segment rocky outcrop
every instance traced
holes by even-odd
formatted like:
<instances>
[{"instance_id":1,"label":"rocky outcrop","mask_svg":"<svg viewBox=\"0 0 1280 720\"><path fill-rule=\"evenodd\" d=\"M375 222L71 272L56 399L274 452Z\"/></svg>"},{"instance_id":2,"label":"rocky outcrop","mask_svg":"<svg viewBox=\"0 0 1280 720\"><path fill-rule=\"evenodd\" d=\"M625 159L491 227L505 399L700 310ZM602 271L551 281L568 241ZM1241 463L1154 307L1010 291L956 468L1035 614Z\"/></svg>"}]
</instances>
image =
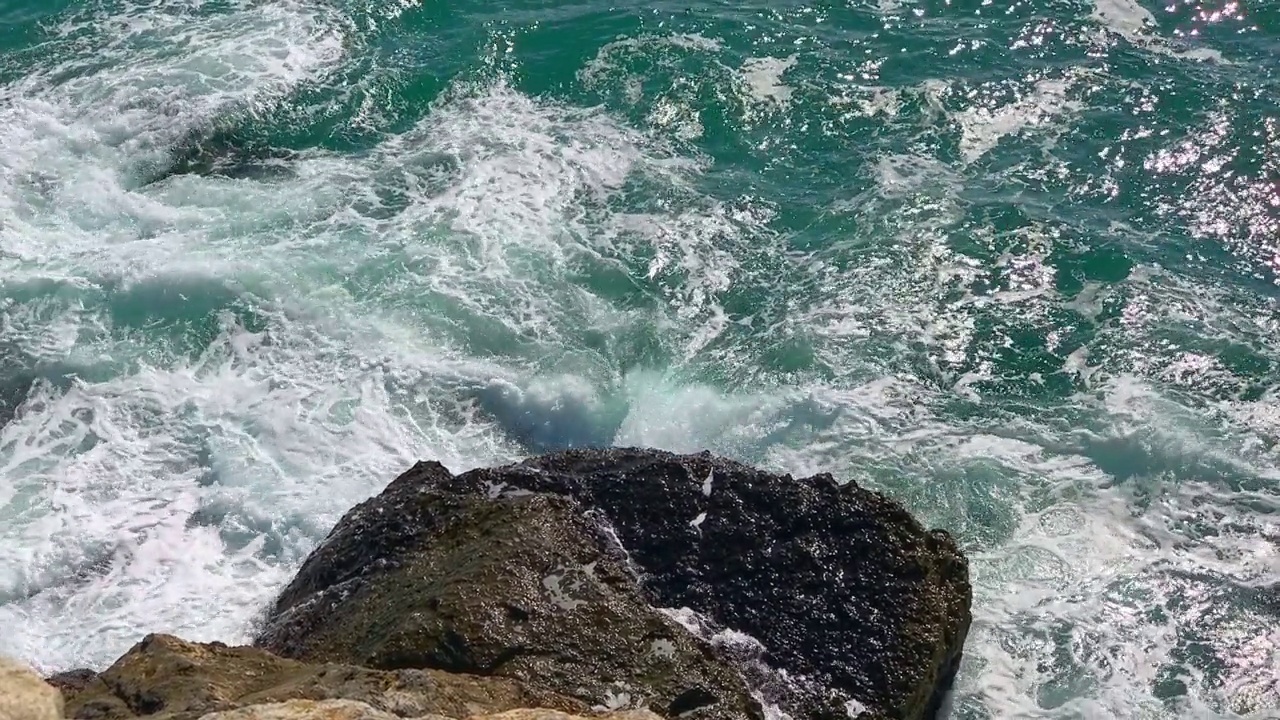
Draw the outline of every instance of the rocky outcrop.
<instances>
[{"instance_id":1,"label":"rocky outcrop","mask_svg":"<svg viewBox=\"0 0 1280 720\"><path fill-rule=\"evenodd\" d=\"M799 720L849 717L926 718L934 714L956 670L970 618L970 590L965 559L945 532L926 530L895 501L825 475L801 479L772 474L709 455L678 456L646 449L564 452L455 476L436 463L420 463L342 519L275 603L255 644L286 656L313 661L341 661L385 669L428 668L518 679L596 705L646 706L665 717L744 719L761 715L743 683L744 676Z\"/></svg>"},{"instance_id":2,"label":"rocky outcrop","mask_svg":"<svg viewBox=\"0 0 1280 720\"><path fill-rule=\"evenodd\" d=\"M799 479L764 472L707 454L680 456L643 449L560 452L504 467L453 474L437 463L420 463L342 519L268 611L253 648L191 643L166 635L149 635L105 671L77 670L54 675L47 685L24 668L0 662L0 720L56 720L65 715L86 720L571 720L591 717L618 720L762 720L761 697L798 720L921 719L932 717L955 672L971 617L967 563L946 533L925 530L902 507L881 495L825 475Z\"/></svg>"},{"instance_id":3,"label":"rocky outcrop","mask_svg":"<svg viewBox=\"0 0 1280 720\"><path fill-rule=\"evenodd\" d=\"M122 720L152 716L169 720L195 720L207 714L258 705L300 700L313 701L342 700L359 702L379 712L399 717L421 717L431 715L454 718L532 707L581 712L588 710L585 704L505 678L471 676L430 670L379 671L342 664L308 664L283 658L256 648L190 643L171 636L153 635L142 640L103 673L62 686L68 717L89 720Z\"/></svg>"},{"instance_id":4,"label":"rocky outcrop","mask_svg":"<svg viewBox=\"0 0 1280 720\"><path fill-rule=\"evenodd\" d=\"M281 655L311 662L347 662L380 669L419 668L512 678L579 699L589 706L650 708L665 716L712 720L741 720L764 717L741 674L672 618L650 606L620 552L574 499L553 494L457 492L450 488L453 476L439 464L422 464L343 518L282 594L256 644Z\"/></svg>"},{"instance_id":5,"label":"rocky outcrop","mask_svg":"<svg viewBox=\"0 0 1280 720\"><path fill-rule=\"evenodd\" d=\"M0 720L60 720L63 716L63 698L58 691L46 683L28 667L0 656Z\"/></svg>"},{"instance_id":6,"label":"rocky outcrop","mask_svg":"<svg viewBox=\"0 0 1280 720\"><path fill-rule=\"evenodd\" d=\"M396 720L654 720L662 719L649 712L591 711L574 700L524 686L510 679L461 675L429 670L378 671L339 664L312 665L282 658L256 648L186 642L171 636L149 635L101 675L83 670L51 678L48 685L27 669L0 663L0 720L61 720L66 695L66 717L94 720Z\"/></svg>"}]
</instances>

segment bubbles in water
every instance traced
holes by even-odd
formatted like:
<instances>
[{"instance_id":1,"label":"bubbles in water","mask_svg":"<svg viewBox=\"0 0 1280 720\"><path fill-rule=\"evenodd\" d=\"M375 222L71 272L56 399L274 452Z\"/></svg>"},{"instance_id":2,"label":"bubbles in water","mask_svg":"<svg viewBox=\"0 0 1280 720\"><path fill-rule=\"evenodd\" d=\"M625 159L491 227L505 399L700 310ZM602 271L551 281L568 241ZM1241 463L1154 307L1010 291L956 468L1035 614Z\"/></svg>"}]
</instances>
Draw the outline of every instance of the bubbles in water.
<instances>
[{"instance_id":1,"label":"bubbles in water","mask_svg":"<svg viewBox=\"0 0 1280 720\"><path fill-rule=\"evenodd\" d=\"M1272 305L1250 290L1159 267L1144 250L1161 239L1135 224L1098 228L1055 211L1047 197L1073 201L1124 179L1119 150L1104 155L1095 185L1074 186L1064 156L1092 141L1074 134L1107 73L1023 74L1009 83L878 78L879 67L826 68L780 45L747 48L700 34L643 35L606 44L575 79L610 110L530 96L499 71L454 80L423 116L401 123L357 100L360 130L379 133L358 151L278 149L249 132L310 89L341 87L365 68L358 23L327 4L230 2L211 8L158 0L69 11L46 46L22 51L32 70L0 89L0 455L0 621L14 629L2 648L50 670L107 663L148 630L233 642L338 516L421 457L459 470L562 447L626 443L717 452L796 474L828 472L899 496L929 523L953 529L973 559L976 621L955 701L954 716L1168 717L1266 713L1274 699L1276 546L1275 398L1262 367L1277 355ZM1265 164L1247 168L1240 185L1216 186L1203 162L1228 144L1224 113L1179 142L1151 139L1151 170L1203 183L1168 209L1252 260L1266 256ZM841 157L838 188L804 185L803 203L770 195L822 151ZM695 144L740 129L746 168L767 168L745 185ZM1138 11L1118 6L1092 20L1151 54L1153 31ZM369 12L389 21L414 3L375 2ZM881 5L906 17L916 6Z\"/></svg>"}]
</instances>

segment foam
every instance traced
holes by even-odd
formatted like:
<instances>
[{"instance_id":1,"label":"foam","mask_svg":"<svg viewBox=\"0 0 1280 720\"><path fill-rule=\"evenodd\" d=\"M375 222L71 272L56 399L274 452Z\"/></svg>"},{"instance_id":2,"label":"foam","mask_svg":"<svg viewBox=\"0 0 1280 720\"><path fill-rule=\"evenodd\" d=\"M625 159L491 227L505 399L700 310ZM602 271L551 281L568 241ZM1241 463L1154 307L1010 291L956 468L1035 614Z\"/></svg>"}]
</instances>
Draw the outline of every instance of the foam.
<instances>
[{"instance_id":1,"label":"foam","mask_svg":"<svg viewBox=\"0 0 1280 720\"><path fill-rule=\"evenodd\" d=\"M760 102L770 102L784 108L789 104L793 89L782 83L782 75L798 62L798 55L792 55L785 58L765 57L752 57L744 61L741 71L743 80L751 97Z\"/></svg>"},{"instance_id":2,"label":"foam","mask_svg":"<svg viewBox=\"0 0 1280 720\"><path fill-rule=\"evenodd\" d=\"M929 411L933 403L884 384L830 399L840 409L837 421L801 446L773 445L768 464L802 473L825 471L885 489L940 514L925 520L944 523L974 543L968 548L975 587L974 619L956 699L1024 717L1057 712L1124 718L1139 708L1155 717L1201 716L1218 718L1264 710L1276 695L1263 659L1276 650L1272 634L1255 630L1268 625L1267 612L1249 599L1275 581L1276 549L1263 538L1276 533L1274 492L1231 490L1236 478L1276 474L1269 466L1253 467L1206 437L1202 415L1181 408L1135 378L1115 378L1101 386L1102 407L1094 407L1078 443L1056 444L1046 427L1007 419L971 429L945 422ZM1151 701L1148 688L1176 665L1186 674L1189 691L1181 703L1167 707ZM1199 482L1172 484L1136 479L1207 461L1218 462ZM1135 444L1149 454L1134 461L1146 467L1125 481L1108 454L1132 458ZM1208 660L1185 659L1191 641L1216 649ZM1241 698L1212 690L1218 682L1248 690ZM923 489L913 478L931 476L934 486ZM980 497L986 519L970 514ZM1150 506L1140 499L1154 492ZM1171 609L1163 616L1151 608Z\"/></svg>"},{"instance_id":3,"label":"foam","mask_svg":"<svg viewBox=\"0 0 1280 720\"><path fill-rule=\"evenodd\" d=\"M997 146L1002 137L1019 133L1029 127L1042 127L1062 116L1079 110L1080 105L1069 98L1068 91L1072 85L1071 78L1038 80L1028 93L1011 103L995 108L975 106L951 116L961 127L960 151L966 162L973 162Z\"/></svg>"},{"instance_id":4,"label":"foam","mask_svg":"<svg viewBox=\"0 0 1280 720\"><path fill-rule=\"evenodd\" d=\"M133 61L88 72L86 55L70 53L62 70L86 69L78 83L57 85L41 74L5 88L7 132L0 157L5 289L28 288L0 310L7 337L41 363L79 357L92 372L61 386L41 385L0 433L0 493L7 515L0 528L0 621L15 629L0 645L46 670L105 665L146 632L173 632L198 640L244 641L254 617L339 516L418 458L435 458L456 470L513 460L533 447L607 443L625 411L594 389L619 377L609 360L579 349L578 330L650 323L578 289L567 277L661 251L670 260L654 276L676 275L670 309L692 328L671 347L709 343L723 314L714 298L732 269L715 240L733 236L742 223L687 186L701 165L600 113L530 99L497 78L459 84L442 97L425 120L360 157L310 151L289 159L289 172L265 181L174 174L156 183L137 157L157 157L211 121L262 111L300 84L323 81L343 56L345 24L306 4L285 3L194 19L171 6L125 8L119 20L64 28ZM659 183L681 198L673 214L615 211L608 203L631 182ZM145 86L177 89L165 102L126 103L125 93ZM184 40L190 54L149 54L147 40L158 36ZM549 360L563 371L559 377L539 376ZM85 101L93 112L70 112Z\"/></svg>"},{"instance_id":5,"label":"foam","mask_svg":"<svg viewBox=\"0 0 1280 720\"><path fill-rule=\"evenodd\" d=\"M630 55L657 55L655 59L661 68L674 68L680 61L662 52L671 49L699 56L712 55L722 50L723 46L720 40L696 33L675 33L663 35L646 34L635 37L623 37L603 45L592 60L588 61L577 73L578 78L585 86L604 90L609 83L616 83L626 88L628 97L633 103L640 101L640 89L635 83L635 78L625 76L620 81L614 77L621 71L620 60Z\"/></svg>"},{"instance_id":6,"label":"foam","mask_svg":"<svg viewBox=\"0 0 1280 720\"><path fill-rule=\"evenodd\" d=\"M1255 298L1147 267L1067 301L1052 292L1054 237L1043 228L997 235L968 221L962 193L973 170L909 152L885 152L863 169L866 191L820 210L859 218L854 231L818 251L794 252L771 229L767 202L721 202L697 189L709 162L682 149L679 121L638 131L606 113L528 97L495 76L450 88L421 123L379 141L365 156L302 152L269 181L176 175L145 185L174 144L214 123L264 114L298 88L342 74L352 38L347 23L319 5L234 3L213 21L183 12L184 3L157 2L66 24L59 63L1 89L0 184L0 329L39 370L26 405L0 432L0 623L11 629L0 648L49 670L106 664L148 630L235 643L246 638L254 616L338 517L418 458L437 458L455 470L510 460L536 449L611 442L719 452L795 474L830 472L903 497L927 524L952 527L973 559L977 617L955 701L976 712L1026 716L1229 716L1274 699L1265 664L1275 653L1274 618L1255 601L1274 579L1276 391L1245 403L1229 367L1208 351L1168 351L1159 341L1192 318L1206 341L1235 343L1272 358L1280 349L1268 306ZM980 323L1015 315L1035 328L1047 309L1072 309L1101 325L1096 338L1067 354L1059 371L1079 381L1078 394L1033 416L982 394L994 372ZM1019 99L952 118L974 164L1012 134L1055 129L1073 113L1077 74L1058 79L1024 78ZM752 99L738 71L718 62L719 42L695 35L618 41L582 76L609 87L622 52L668 53L708 64L710 82ZM958 248L957 237L1001 245L1003 290L976 291L987 270ZM774 376L763 356L783 345L809 353L793 374ZM944 116L942 80L916 87L926 119ZM1155 701L1150 688L1175 674L1188 688L1181 701ZM1223 649L1214 662L1183 659L1199 641ZM725 300L762 298L745 317ZM634 292L625 303L609 300L615 282ZM690 98L675 93L670 105L682 119ZM95 56L138 61L99 68Z\"/></svg>"},{"instance_id":7,"label":"foam","mask_svg":"<svg viewBox=\"0 0 1280 720\"><path fill-rule=\"evenodd\" d=\"M608 97L615 97L624 104L645 109L645 119L648 125L684 142L700 138L704 131L702 120L705 95L714 95L723 106L735 109L744 123L755 124L769 119L789 106L794 89L783 82L783 75L798 63L799 55L748 57L739 62L727 59L729 52L720 40L697 34L675 33L667 35L649 34L619 39L606 44L577 73L578 80L584 87ZM644 70L631 69L636 63Z\"/></svg>"},{"instance_id":8,"label":"foam","mask_svg":"<svg viewBox=\"0 0 1280 720\"><path fill-rule=\"evenodd\" d=\"M1248 292L1147 266L1136 266L1127 279L1065 299L1046 284L1054 235L1034 226L988 238L955 211L963 184L955 169L912 155L885 155L868 167L873 188L836 209L878 219L862 231L894 239L889 249L852 239L813 257L808 311L791 315L838 381L816 380L806 387L828 418L763 446L761 463L796 474L828 472L902 497L930 525L946 526L966 541L975 585L975 622L953 702L957 712L1033 717L1264 717L1280 696L1264 665L1275 656L1274 613L1251 600L1277 582L1275 536L1274 390L1257 401L1239 401L1240 380L1215 357L1161 342L1192 324L1199 344L1244 347L1269 358L1275 350L1268 303ZM990 376L972 324L999 304L1027 321L1048 323L1047 310L1068 306L1096 319L1103 307L1123 309L1119 320L1103 321L1095 338L1066 355L1060 371L1078 376L1082 389L1063 405L1028 413L973 389ZM1009 291L970 291L982 278L946 240L951 230L985 243L1008 243L1002 266L1010 276ZM923 344L939 378L897 365L893 352L897 342ZM1172 692L1174 676L1186 685L1180 697L1160 700L1151 691ZM973 368L953 383L946 371L952 361ZM974 404L975 414L956 419L957 397Z\"/></svg>"},{"instance_id":9,"label":"foam","mask_svg":"<svg viewBox=\"0 0 1280 720\"><path fill-rule=\"evenodd\" d=\"M1154 15L1135 0L1094 0L1091 18L1108 31L1125 39L1137 46L1158 54L1191 60L1229 63L1220 51L1213 48L1199 47L1180 50L1171 46L1168 41L1153 34L1152 30L1156 23Z\"/></svg>"}]
</instances>

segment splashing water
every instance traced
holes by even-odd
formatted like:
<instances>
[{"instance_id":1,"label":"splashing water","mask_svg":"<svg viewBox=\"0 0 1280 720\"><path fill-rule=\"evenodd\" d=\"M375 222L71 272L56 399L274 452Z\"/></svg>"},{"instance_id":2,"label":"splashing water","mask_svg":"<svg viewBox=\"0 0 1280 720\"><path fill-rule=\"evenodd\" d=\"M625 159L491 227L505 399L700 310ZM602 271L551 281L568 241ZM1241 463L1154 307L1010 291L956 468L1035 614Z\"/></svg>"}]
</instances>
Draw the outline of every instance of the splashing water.
<instances>
[{"instance_id":1,"label":"splashing water","mask_svg":"<svg viewBox=\"0 0 1280 720\"><path fill-rule=\"evenodd\" d=\"M340 515L416 460L433 457L456 471L567 446L625 444L714 451L790 473L829 472L887 492L959 538L972 559L976 617L949 717L1280 717L1280 471L1276 268L1280 266L1279 7L1116 2L952 6L906 1L853 6L703 5L674 15L664 7L441 5L400 1L103 0L0 7L0 192L0 622L10 629L0 648L47 671L107 664L147 631L235 643Z\"/></svg>"}]
</instances>

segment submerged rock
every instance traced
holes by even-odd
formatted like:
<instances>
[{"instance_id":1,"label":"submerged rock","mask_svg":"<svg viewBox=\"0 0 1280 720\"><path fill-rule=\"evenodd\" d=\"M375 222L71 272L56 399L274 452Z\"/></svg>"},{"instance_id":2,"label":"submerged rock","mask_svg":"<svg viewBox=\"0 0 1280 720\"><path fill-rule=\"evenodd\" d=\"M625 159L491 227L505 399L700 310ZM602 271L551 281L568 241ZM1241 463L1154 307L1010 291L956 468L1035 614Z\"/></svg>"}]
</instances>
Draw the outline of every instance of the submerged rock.
<instances>
[{"instance_id":1,"label":"submerged rock","mask_svg":"<svg viewBox=\"0 0 1280 720\"><path fill-rule=\"evenodd\" d=\"M150 168L139 168L143 185L159 182L172 177L187 175L268 181L288 179L295 176L294 164L301 155L297 151L274 146L266 138L258 136L232 121L226 125L196 128L172 147L163 165Z\"/></svg>"},{"instance_id":2,"label":"submerged rock","mask_svg":"<svg viewBox=\"0 0 1280 720\"><path fill-rule=\"evenodd\" d=\"M850 717L927 718L934 714L954 676L971 618L967 562L946 532L927 531L898 504L881 495L824 475L801 479L768 473L706 454L685 457L652 450L617 449L564 452L455 476L437 463L420 463L343 518L272 607L256 644L291 657L361 663L384 668L423 667L521 678L594 704L646 706L667 717L745 718L761 713L743 685L742 674L798 720Z\"/></svg>"},{"instance_id":3,"label":"submerged rock","mask_svg":"<svg viewBox=\"0 0 1280 720\"><path fill-rule=\"evenodd\" d=\"M584 703L529 687L509 679L479 677L428 670L380 671L340 664L308 664L276 656L257 648L190 643L171 636L152 635L137 644L108 669L89 680L63 686L68 717L89 720L119 720L151 716L174 720L194 720L208 713L296 700L340 700L360 702L376 711L402 717L440 716L452 718L530 707L542 707L578 712L586 709Z\"/></svg>"},{"instance_id":4,"label":"submerged rock","mask_svg":"<svg viewBox=\"0 0 1280 720\"><path fill-rule=\"evenodd\" d=\"M605 708L649 707L669 717L739 720L762 717L762 710L738 672L715 656L709 645L648 604L622 557L573 498L547 494L458 493L447 487L453 476L439 464L421 464L377 496L348 513L283 592L255 644L279 654L312 662L341 661L385 669L422 668L515 678Z\"/></svg>"}]
</instances>

